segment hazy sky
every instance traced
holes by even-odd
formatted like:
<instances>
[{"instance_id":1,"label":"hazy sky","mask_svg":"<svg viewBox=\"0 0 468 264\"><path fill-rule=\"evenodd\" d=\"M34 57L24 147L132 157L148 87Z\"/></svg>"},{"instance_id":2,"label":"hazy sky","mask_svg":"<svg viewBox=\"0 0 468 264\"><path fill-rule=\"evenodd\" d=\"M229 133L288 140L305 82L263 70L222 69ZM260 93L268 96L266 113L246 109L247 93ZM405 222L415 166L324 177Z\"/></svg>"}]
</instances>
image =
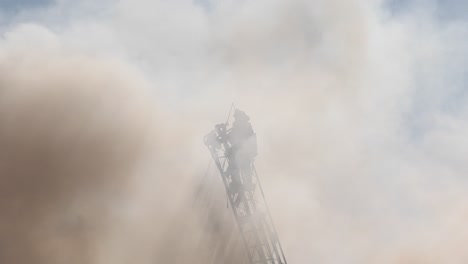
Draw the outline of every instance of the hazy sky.
<instances>
[{"instance_id":1,"label":"hazy sky","mask_svg":"<svg viewBox=\"0 0 468 264\"><path fill-rule=\"evenodd\" d=\"M16 10L20 9L33 8L46 6L54 3L54 1L52 0L2 0L1 3L1 8L6 9L12 9Z\"/></svg>"},{"instance_id":2,"label":"hazy sky","mask_svg":"<svg viewBox=\"0 0 468 264\"><path fill-rule=\"evenodd\" d=\"M436 5L439 12L448 18L455 17L463 17L463 14L467 11L468 5L467 1L459 0L433 0L429 1L423 1L427 4L432 4ZM12 8L21 9L47 6L57 1L54 0L1 0L1 7L8 9ZM388 4L391 8L399 11L413 4L419 2L423 2L420 0L389 0ZM197 0L193 3L198 3L203 5L210 6L214 0Z\"/></svg>"}]
</instances>

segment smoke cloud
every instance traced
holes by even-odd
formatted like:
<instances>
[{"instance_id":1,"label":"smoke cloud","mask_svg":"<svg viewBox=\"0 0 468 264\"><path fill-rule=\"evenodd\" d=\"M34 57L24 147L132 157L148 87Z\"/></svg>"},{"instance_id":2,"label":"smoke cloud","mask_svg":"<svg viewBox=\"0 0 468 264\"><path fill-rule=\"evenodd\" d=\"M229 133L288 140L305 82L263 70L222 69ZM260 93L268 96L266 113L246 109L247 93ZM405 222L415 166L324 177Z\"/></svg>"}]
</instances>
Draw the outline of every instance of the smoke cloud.
<instances>
[{"instance_id":1,"label":"smoke cloud","mask_svg":"<svg viewBox=\"0 0 468 264\"><path fill-rule=\"evenodd\" d=\"M379 263L398 264L439 263L466 263L468 256L463 248L468 238L464 223L467 217L466 191L468 114L466 88L467 18L440 12L442 5L457 5L457 1L383 1L315 0L233 1L229 0L171 1L75 1L61 0L40 8L26 8L13 14L2 10L0 33L0 263L241 263L243 255L219 176L213 168L204 173L210 157L201 140L214 124L225 120L231 102L248 113L258 137L259 151L256 164L289 263Z\"/></svg>"},{"instance_id":2,"label":"smoke cloud","mask_svg":"<svg viewBox=\"0 0 468 264\"><path fill-rule=\"evenodd\" d=\"M46 31L34 26L25 26L6 36L3 43L0 67L0 145L1 150L0 175L1 210L0 233L0 261L7 263L92 263L96 256L96 241L103 239L106 235L112 204L121 198L124 185L146 152L155 134L151 113L153 107L144 96L143 82L125 66L115 66L112 62L79 56L62 55L53 44L48 51L37 46L24 48L30 44L19 41L36 34L45 38L49 37Z\"/></svg>"}]
</instances>

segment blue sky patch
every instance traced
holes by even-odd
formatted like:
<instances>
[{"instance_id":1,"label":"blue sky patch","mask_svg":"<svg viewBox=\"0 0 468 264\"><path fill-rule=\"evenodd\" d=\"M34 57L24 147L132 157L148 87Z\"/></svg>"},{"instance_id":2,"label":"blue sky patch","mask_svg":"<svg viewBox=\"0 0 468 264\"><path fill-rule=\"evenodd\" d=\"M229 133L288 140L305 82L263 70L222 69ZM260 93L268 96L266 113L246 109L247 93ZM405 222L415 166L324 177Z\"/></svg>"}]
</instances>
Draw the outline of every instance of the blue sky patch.
<instances>
[{"instance_id":1,"label":"blue sky patch","mask_svg":"<svg viewBox=\"0 0 468 264\"><path fill-rule=\"evenodd\" d=\"M53 0L0 0L0 10L9 11L15 11L23 9L34 8L45 6L47 6L53 3L55 1Z\"/></svg>"}]
</instances>

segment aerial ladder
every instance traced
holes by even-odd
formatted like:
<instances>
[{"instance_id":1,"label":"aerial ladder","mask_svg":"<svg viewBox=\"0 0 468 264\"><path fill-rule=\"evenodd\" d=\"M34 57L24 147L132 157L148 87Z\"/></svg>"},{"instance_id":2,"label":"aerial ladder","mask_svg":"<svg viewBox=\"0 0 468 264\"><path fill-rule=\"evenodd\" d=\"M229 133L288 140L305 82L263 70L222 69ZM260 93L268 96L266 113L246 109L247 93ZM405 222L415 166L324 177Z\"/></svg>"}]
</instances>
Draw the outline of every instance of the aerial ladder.
<instances>
[{"instance_id":1,"label":"aerial ladder","mask_svg":"<svg viewBox=\"0 0 468 264\"><path fill-rule=\"evenodd\" d=\"M222 178L227 195L229 205L232 209L247 255L250 264L287 264L266 200L254 164L254 158L256 155L256 135L251 127L248 116L243 112L232 106L226 122L216 125L214 130L204 137L204 142L211 154L213 160ZM229 125L229 119L234 108L234 115L235 121Z\"/></svg>"}]
</instances>

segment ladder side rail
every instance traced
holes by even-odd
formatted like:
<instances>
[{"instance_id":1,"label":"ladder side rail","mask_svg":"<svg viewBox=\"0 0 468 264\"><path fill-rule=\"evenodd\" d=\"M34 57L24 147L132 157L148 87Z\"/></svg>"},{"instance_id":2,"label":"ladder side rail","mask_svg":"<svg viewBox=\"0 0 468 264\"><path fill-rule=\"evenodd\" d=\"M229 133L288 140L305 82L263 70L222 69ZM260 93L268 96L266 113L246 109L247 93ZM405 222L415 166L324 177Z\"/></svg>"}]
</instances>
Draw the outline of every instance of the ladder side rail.
<instances>
[{"instance_id":1,"label":"ladder side rail","mask_svg":"<svg viewBox=\"0 0 468 264\"><path fill-rule=\"evenodd\" d=\"M229 204L230 204L234 214L235 219L241 234L242 239L246 248L247 252L249 252L243 231L242 227L239 221L238 214L234 205L231 194L230 195L229 187L223 166L222 167L221 163L219 159L219 156L216 150L212 148L208 147L212 156L213 159L221 175L226 191L228 195ZM249 259L250 263L252 263L252 256L249 254L247 254Z\"/></svg>"},{"instance_id":2,"label":"ladder side rail","mask_svg":"<svg viewBox=\"0 0 468 264\"><path fill-rule=\"evenodd\" d=\"M257 214L257 224L261 230L261 233L265 242L265 250L267 251L269 259L276 260L280 263L282 263L281 256L279 252L277 242L278 240L273 233L270 227L271 224L268 221L268 215L266 211L267 209L265 205L266 203L265 199L262 195L257 198L257 196L254 188L248 192L249 196L246 195L250 200L254 208L255 214ZM252 177L256 180L258 185L259 180L258 178ZM274 260L273 263L277 263Z\"/></svg>"},{"instance_id":3,"label":"ladder side rail","mask_svg":"<svg viewBox=\"0 0 468 264\"><path fill-rule=\"evenodd\" d=\"M251 231L254 241L254 246L260 258L263 262L263 263L267 263L266 261L267 257L263 249L261 236L258 232L257 224L255 220L256 219L251 218L253 217L253 213L250 209L244 192L243 202L242 200L241 202L245 208L246 207L248 211L248 213L246 216L247 220L248 219L252 229Z\"/></svg>"},{"instance_id":4,"label":"ladder side rail","mask_svg":"<svg viewBox=\"0 0 468 264\"><path fill-rule=\"evenodd\" d=\"M263 212L257 210L250 216L252 216L251 221L254 226L255 232L259 238L262 250L263 251L265 255L267 255L266 259L271 258L274 256L270 246L271 243L261 220L265 217Z\"/></svg>"},{"instance_id":5,"label":"ladder side rail","mask_svg":"<svg viewBox=\"0 0 468 264\"><path fill-rule=\"evenodd\" d=\"M281 252L282 260L284 264L288 264L287 263L282 246L281 245L277 231L275 227L274 222L271 215L268 204L265 198L264 192L257 173L255 166L253 166L254 177L258 178L257 179L257 183L261 192L263 199L266 211L268 215L269 220L271 223L272 228L275 236L276 236L277 243Z\"/></svg>"},{"instance_id":6,"label":"ladder side rail","mask_svg":"<svg viewBox=\"0 0 468 264\"><path fill-rule=\"evenodd\" d=\"M275 254L274 253L275 248L273 242L268 234L268 232L265 223L261 223L263 222L263 220L262 218L259 222L259 225L261 228L262 235L265 241L265 247L268 253L268 255L270 259L274 259ZM263 218L263 214L262 217Z\"/></svg>"},{"instance_id":7,"label":"ladder side rail","mask_svg":"<svg viewBox=\"0 0 468 264\"><path fill-rule=\"evenodd\" d=\"M263 223L264 221L264 225L266 228L266 233L268 234L269 240L273 249L274 253L274 258L281 264L282 262L281 256L278 249L278 239L272 230L271 227L266 219L262 219Z\"/></svg>"}]
</instances>

